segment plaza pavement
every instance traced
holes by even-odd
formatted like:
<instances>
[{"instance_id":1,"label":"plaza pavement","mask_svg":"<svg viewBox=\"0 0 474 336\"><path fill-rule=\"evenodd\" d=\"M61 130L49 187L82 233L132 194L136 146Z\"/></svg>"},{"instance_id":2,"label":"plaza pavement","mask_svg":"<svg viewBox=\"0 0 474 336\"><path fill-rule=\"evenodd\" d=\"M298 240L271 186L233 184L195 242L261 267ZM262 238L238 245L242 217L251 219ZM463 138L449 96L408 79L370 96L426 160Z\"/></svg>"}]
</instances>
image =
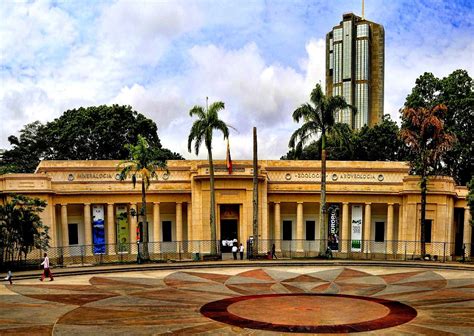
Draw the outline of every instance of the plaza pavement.
<instances>
[{"instance_id":1,"label":"plaza pavement","mask_svg":"<svg viewBox=\"0 0 474 336\"><path fill-rule=\"evenodd\" d=\"M0 287L0 335L157 335L161 334L244 335L267 335L305 333L338 334L345 333L396 335L472 335L474 328L474 265L413 262L335 261L313 261L277 260L255 262L247 261L204 262L80 267L54 269L55 282L39 282L40 270L14 274L14 285L8 285L5 281Z\"/></svg>"}]
</instances>

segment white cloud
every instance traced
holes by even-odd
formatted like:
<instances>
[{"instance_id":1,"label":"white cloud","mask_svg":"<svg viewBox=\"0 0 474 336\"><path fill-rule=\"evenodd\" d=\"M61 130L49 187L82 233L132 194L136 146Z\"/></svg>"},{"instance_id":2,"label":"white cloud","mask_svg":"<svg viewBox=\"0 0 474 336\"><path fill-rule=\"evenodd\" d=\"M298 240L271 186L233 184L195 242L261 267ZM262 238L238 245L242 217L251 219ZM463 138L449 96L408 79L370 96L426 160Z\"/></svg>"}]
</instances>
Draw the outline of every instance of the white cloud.
<instances>
[{"instance_id":1,"label":"white cloud","mask_svg":"<svg viewBox=\"0 0 474 336\"><path fill-rule=\"evenodd\" d=\"M262 58L257 44L251 43L239 49L230 50L214 45L196 46L188 50L192 65L188 72L179 77L146 87L136 84L122 88L120 92L111 102L132 105L136 110L145 114L157 122L160 138L164 146L181 153L188 158L195 158L195 154L187 153L187 136L193 120L188 114L193 105L205 106L205 96L209 97L210 102L219 100L225 102L226 108L220 113L220 118L238 130L231 130L231 142L233 159L250 159L252 155L252 127L256 126L260 135L259 150L261 159L278 158L286 153L288 138L297 125L291 119L292 112L299 105L307 101L315 82L323 79L324 64L317 64L324 60L324 41L310 41L307 46L308 58L302 61L303 74L291 68L275 64L269 64ZM225 144L222 140L222 134L216 132L213 147L217 159L223 159L225 154ZM199 158L205 159L207 155L205 148L201 148Z\"/></svg>"}]
</instances>

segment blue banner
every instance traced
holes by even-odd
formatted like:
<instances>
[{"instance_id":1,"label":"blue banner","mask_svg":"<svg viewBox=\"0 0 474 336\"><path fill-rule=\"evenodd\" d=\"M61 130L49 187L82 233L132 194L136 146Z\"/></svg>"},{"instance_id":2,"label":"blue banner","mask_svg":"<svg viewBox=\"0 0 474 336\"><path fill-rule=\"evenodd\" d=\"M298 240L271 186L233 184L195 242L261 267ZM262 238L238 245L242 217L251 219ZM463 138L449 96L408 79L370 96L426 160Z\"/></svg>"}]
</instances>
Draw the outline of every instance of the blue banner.
<instances>
[{"instance_id":1,"label":"blue banner","mask_svg":"<svg viewBox=\"0 0 474 336\"><path fill-rule=\"evenodd\" d=\"M106 250L105 245L105 238L104 215L104 207L101 205L93 205L93 245L93 250L94 254L105 254Z\"/></svg>"}]
</instances>

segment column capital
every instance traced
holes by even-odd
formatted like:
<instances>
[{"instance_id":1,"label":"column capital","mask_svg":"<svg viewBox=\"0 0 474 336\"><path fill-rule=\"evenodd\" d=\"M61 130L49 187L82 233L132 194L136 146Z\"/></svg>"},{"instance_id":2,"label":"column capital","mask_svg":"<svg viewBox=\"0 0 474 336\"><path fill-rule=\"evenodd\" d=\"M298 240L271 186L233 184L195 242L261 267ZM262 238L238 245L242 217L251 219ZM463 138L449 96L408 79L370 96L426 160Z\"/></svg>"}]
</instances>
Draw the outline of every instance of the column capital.
<instances>
[{"instance_id":1,"label":"column capital","mask_svg":"<svg viewBox=\"0 0 474 336\"><path fill-rule=\"evenodd\" d=\"M303 204L305 202L301 201L298 201L295 203L299 204Z\"/></svg>"},{"instance_id":2,"label":"column capital","mask_svg":"<svg viewBox=\"0 0 474 336\"><path fill-rule=\"evenodd\" d=\"M153 202L153 205L160 205L160 202Z\"/></svg>"},{"instance_id":3,"label":"column capital","mask_svg":"<svg viewBox=\"0 0 474 336\"><path fill-rule=\"evenodd\" d=\"M369 206L373 203L371 202L365 202L366 207L367 206Z\"/></svg>"},{"instance_id":4,"label":"column capital","mask_svg":"<svg viewBox=\"0 0 474 336\"><path fill-rule=\"evenodd\" d=\"M342 202L343 205L349 205L349 202Z\"/></svg>"},{"instance_id":5,"label":"column capital","mask_svg":"<svg viewBox=\"0 0 474 336\"><path fill-rule=\"evenodd\" d=\"M388 206L394 206L394 203L387 203Z\"/></svg>"},{"instance_id":6,"label":"column capital","mask_svg":"<svg viewBox=\"0 0 474 336\"><path fill-rule=\"evenodd\" d=\"M61 207L67 207L68 203L61 203L61 205L60 203Z\"/></svg>"},{"instance_id":7,"label":"column capital","mask_svg":"<svg viewBox=\"0 0 474 336\"><path fill-rule=\"evenodd\" d=\"M178 204L182 204L184 202L180 201L178 201L174 203Z\"/></svg>"},{"instance_id":8,"label":"column capital","mask_svg":"<svg viewBox=\"0 0 474 336\"><path fill-rule=\"evenodd\" d=\"M139 203L137 202L130 202L129 204L133 206L135 206Z\"/></svg>"},{"instance_id":9,"label":"column capital","mask_svg":"<svg viewBox=\"0 0 474 336\"><path fill-rule=\"evenodd\" d=\"M112 206L116 204L113 202L108 202L107 204L108 206Z\"/></svg>"},{"instance_id":10,"label":"column capital","mask_svg":"<svg viewBox=\"0 0 474 336\"><path fill-rule=\"evenodd\" d=\"M280 201L275 201L272 203L276 204L280 204Z\"/></svg>"},{"instance_id":11,"label":"column capital","mask_svg":"<svg viewBox=\"0 0 474 336\"><path fill-rule=\"evenodd\" d=\"M84 206L89 206L92 204L90 203L83 203Z\"/></svg>"}]
</instances>

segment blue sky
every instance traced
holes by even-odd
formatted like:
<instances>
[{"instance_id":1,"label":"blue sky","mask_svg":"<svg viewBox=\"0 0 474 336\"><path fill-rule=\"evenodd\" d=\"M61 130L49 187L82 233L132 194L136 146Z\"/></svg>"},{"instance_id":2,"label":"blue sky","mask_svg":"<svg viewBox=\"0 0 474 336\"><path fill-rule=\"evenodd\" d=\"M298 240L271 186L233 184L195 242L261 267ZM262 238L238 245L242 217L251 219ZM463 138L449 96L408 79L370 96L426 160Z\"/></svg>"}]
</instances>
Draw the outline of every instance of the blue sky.
<instances>
[{"instance_id":1,"label":"blue sky","mask_svg":"<svg viewBox=\"0 0 474 336\"><path fill-rule=\"evenodd\" d=\"M308 100L310 90L320 81L324 84L324 35L340 21L344 12L361 13L361 1L212 1L15 1L3 0L0 5L0 148L8 148L7 136L17 133L26 123L38 120L45 122L60 116L63 111L83 106L118 103L130 105L156 122L163 145L189 158L197 157L187 152L185 140L193 120L187 114L194 104L204 105L206 95L211 101L223 100L227 107L220 117L238 130L231 132L231 146L233 159L251 159L251 129L256 125L259 135L259 158L276 159L287 152L288 139L297 126L291 119L292 110ZM474 61L474 14L472 1L427 1L365 0L365 17L384 26L386 39L385 112L398 121L398 111L414 84L416 78L427 70L442 78L458 68L467 69L472 77ZM215 158L224 158L225 145L217 135L214 146ZM206 158L204 149L199 158Z\"/></svg>"}]
</instances>

